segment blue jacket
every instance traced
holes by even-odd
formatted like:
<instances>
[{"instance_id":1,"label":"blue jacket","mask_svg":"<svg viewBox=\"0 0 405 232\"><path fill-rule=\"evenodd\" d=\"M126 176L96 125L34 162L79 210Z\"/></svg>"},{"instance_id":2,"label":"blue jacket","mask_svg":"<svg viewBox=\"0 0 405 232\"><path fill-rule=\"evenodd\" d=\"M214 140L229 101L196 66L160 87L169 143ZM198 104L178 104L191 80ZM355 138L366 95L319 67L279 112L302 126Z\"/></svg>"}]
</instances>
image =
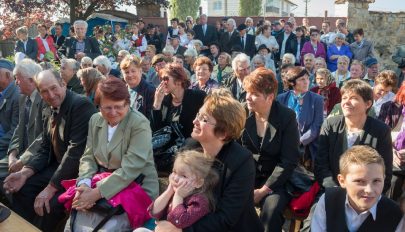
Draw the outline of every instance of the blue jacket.
<instances>
[{"instance_id":1,"label":"blue jacket","mask_svg":"<svg viewBox=\"0 0 405 232\"><path fill-rule=\"evenodd\" d=\"M35 61L36 61L38 51L38 47L37 42L33 39L29 37L28 38L26 48L24 48L24 43L20 40L17 41L15 47L15 53L20 52L24 53L27 57Z\"/></svg>"},{"instance_id":2,"label":"blue jacket","mask_svg":"<svg viewBox=\"0 0 405 232\"><path fill-rule=\"evenodd\" d=\"M0 136L0 159L4 158L7 153L9 145L15 129L18 123L19 115L19 101L20 91L18 86L13 82L8 85L6 92L3 89L3 95L0 99L0 129L1 133Z\"/></svg>"},{"instance_id":3,"label":"blue jacket","mask_svg":"<svg viewBox=\"0 0 405 232\"><path fill-rule=\"evenodd\" d=\"M331 56L336 55L341 55L339 56L345 55L349 57L349 59L351 59L353 55L348 45L342 45L340 49L341 50L338 50L336 45L334 44L332 44L328 47L327 52L327 68L332 72L336 71L337 67L337 59L333 60L330 59Z\"/></svg>"},{"instance_id":4,"label":"blue jacket","mask_svg":"<svg viewBox=\"0 0 405 232\"><path fill-rule=\"evenodd\" d=\"M319 135L321 126L323 122L323 97L315 93L308 91L305 95L303 99L303 104L302 111L299 118L297 118L299 132L300 134L300 141L302 145L307 146L308 144L311 154L313 160L316 155L318 146L317 139ZM288 106L288 100L293 92L289 91L281 94L277 97L277 101L286 106Z\"/></svg>"}]
</instances>

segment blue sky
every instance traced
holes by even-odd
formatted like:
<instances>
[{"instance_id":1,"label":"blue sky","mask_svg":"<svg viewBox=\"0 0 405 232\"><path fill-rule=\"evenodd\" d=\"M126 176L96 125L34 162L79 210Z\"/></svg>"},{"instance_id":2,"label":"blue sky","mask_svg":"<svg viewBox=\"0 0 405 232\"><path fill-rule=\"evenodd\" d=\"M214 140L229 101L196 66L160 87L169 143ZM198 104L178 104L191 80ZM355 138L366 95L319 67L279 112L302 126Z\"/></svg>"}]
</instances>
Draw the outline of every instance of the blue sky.
<instances>
[{"instance_id":1,"label":"blue sky","mask_svg":"<svg viewBox=\"0 0 405 232\"><path fill-rule=\"evenodd\" d=\"M369 10L376 11L390 11L394 12L405 11L405 0L375 0L375 2L369 5ZM323 16L325 10L328 10L330 12L329 14L331 17L334 13L334 0L311 0L309 3L309 16ZM303 16L305 8L304 0L293 0L299 7L293 12L297 16ZM338 9L342 9L343 5L336 5L337 13L338 14L344 14ZM341 16L343 15L336 15Z\"/></svg>"}]
</instances>

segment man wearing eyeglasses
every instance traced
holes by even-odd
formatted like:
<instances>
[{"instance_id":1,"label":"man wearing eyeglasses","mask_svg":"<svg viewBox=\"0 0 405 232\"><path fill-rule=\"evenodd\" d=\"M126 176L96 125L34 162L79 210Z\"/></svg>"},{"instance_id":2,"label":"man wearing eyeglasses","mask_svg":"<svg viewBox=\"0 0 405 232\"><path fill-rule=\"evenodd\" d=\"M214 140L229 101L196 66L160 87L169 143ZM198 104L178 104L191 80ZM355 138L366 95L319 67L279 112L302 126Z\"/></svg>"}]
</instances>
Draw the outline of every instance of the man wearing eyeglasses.
<instances>
[{"instance_id":1,"label":"man wearing eyeglasses","mask_svg":"<svg viewBox=\"0 0 405 232\"><path fill-rule=\"evenodd\" d=\"M49 106L44 112L44 127L42 135L42 142L38 151L24 166L20 171L11 174L4 180L4 189L10 193L13 193L13 210L43 231L54 231L58 223L65 217L63 204L58 203L57 198L65 189L61 186L61 181L76 178L78 174L79 161L84 151L87 136L88 124L90 118L96 111L95 106L85 97L77 94L68 90L58 72L46 70L41 72L37 75L36 82L37 88L42 98Z\"/></svg>"}]
</instances>

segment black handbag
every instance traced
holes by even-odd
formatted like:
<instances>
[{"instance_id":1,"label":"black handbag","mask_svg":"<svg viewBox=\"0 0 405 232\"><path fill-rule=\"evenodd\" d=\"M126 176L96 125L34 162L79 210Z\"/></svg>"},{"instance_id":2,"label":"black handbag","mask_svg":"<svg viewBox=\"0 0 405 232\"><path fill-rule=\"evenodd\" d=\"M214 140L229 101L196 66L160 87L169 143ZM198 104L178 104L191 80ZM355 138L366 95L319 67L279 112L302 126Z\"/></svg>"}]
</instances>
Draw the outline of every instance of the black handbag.
<instances>
[{"instance_id":1,"label":"black handbag","mask_svg":"<svg viewBox=\"0 0 405 232\"><path fill-rule=\"evenodd\" d=\"M293 171L291 175L286 184L287 188L287 191L290 195L295 196L305 192L309 191L315 180L314 174L306 169L303 165L299 164L298 164L296 168Z\"/></svg>"},{"instance_id":2,"label":"black handbag","mask_svg":"<svg viewBox=\"0 0 405 232\"><path fill-rule=\"evenodd\" d=\"M100 198L95 204L89 211L99 214L106 215L100 222L93 230L93 232L97 232L99 230L115 215L120 215L126 212L120 204L115 207L108 203L108 201L104 198ZM72 208L71 213L71 218L70 223L71 231L74 232L74 225L77 214L77 210L76 210ZM139 185L142 185L145 175L141 173L141 174L133 181Z\"/></svg>"},{"instance_id":3,"label":"black handbag","mask_svg":"<svg viewBox=\"0 0 405 232\"><path fill-rule=\"evenodd\" d=\"M152 144L153 150L159 149L167 145L171 140L173 131L171 126L166 126L156 131L152 134Z\"/></svg>"},{"instance_id":4,"label":"black handbag","mask_svg":"<svg viewBox=\"0 0 405 232\"><path fill-rule=\"evenodd\" d=\"M173 122L168 126L166 126L153 133L152 137L153 151L155 165L158 172L160 176L164 176L171 172L174 160L174 156L177 151L185 144L185 138L182 134L180 129L181 125L177 122Z\"/></svg>"}]
</instances>

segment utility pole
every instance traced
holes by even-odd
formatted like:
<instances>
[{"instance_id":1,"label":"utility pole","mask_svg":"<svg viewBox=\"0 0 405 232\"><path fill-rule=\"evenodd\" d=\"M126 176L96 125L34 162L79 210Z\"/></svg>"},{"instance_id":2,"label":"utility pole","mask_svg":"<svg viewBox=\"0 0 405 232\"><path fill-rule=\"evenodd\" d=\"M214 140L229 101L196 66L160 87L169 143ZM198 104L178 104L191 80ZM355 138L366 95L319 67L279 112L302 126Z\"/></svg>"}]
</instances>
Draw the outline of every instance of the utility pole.
<instances>
[{"instance_id":1,"label":"utility pole","mask_svg":"<svg viewBox=\"0 0 405 232\"><path fill-rule=\"evenodd\" d=\"M312 0L303 0L305 3L305 17L308 17L308 3Z\"/></svg>"}]
</instances>

